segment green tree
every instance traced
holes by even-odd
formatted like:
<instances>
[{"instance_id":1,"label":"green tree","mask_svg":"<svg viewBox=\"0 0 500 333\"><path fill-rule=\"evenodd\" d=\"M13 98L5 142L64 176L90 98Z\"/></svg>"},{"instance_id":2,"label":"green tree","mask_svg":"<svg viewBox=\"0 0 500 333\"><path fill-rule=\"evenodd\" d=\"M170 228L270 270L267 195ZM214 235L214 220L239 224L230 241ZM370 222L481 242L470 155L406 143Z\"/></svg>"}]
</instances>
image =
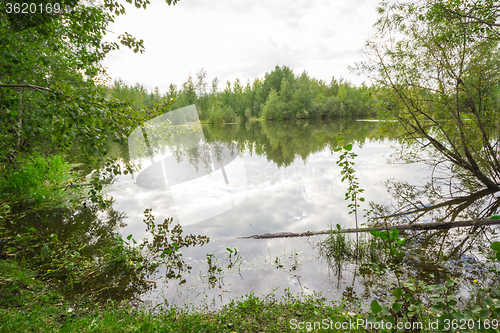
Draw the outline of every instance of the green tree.
<instances>
[{"instance_id":1,"label":"green tree","mask_svg":"<svg viewBox=\"0 0 500 333\"><path fill-rule=\"evenodd\" d=\"M278 93L273 89L270 90L269 96L263 108L262 115L265 119L277 119L281 117L282 117L283 104L279 97Z\"/></svg>"},{"instance_id":2,"label":"green tree","mask_svg":"<svg viewBox=\"0 0 500 333\"><path fill-rule=\"evenodd\" d=\"M221 101L223 105L233 107L234 103L234 98L232 89L232 85L229 79L226 82L226 86L224 90L221 95Z\"/></svg>"},{"instance_id":3,"label":"green tree","mask_svg":"<svg viewBox=\"0 0 500 333\"><path fill-rule=\"evenodd\" d=\"M289 79L283 78L281 85L281 90L279 94L279 98L283 105L282 117L286 119L289 118L295 118L298 110L298 106L294 99L295 88L295 84L294 80L290 81Z\"/></svg>"},{"instance_id":4,"label":"green tree","mask_svg":"<svg viewBox=\"0 0 500 333\"><path fill-rule=\"evenodd\" d=\"M197 98L197 104L198 112L200 115L200 119L205 119L208 114L208 108L209 98L207 93L207 89L208 83L205 81L207 74L203 67L196 75L196 82L195 87Z\"/></svg>"},{"instance_id":5,"label":"green tree","mask_svg":"<svg viewBox=\"0 0 500 333\"><path fill-rule=\"evenodd\" d=\"M30 152L34 150L50 152L62 152L70 148L74 142L79 142L82 155L90 161L95 154L105 156L104 140L111 134L117 139L124 139L131 129L148 116L146 112L129 110L125 104L106 98L105 90L98 84L105 82L106 74L100 63L110 51L119 48L119 43L131 48L136 52L144 52L143 42L126 33L120 34L117 42L104 42L103 38L109 23L117 16L125 13L124 6L113 0L105 0L99 4L68 0L59 1L61 11L55 12L58 6L51 4L53 12L49 12L47 1L35 0L33 4L44 7L45 13L15 13L15 5L23 5L20 1L5 1L0 4L0 138L0 162L13 161L20 152ZM137 7L147 8L148 0L126 0ZM175 4L178 0L167 0L168 5Z\"/></svg>"},{"instance_id":6,"label":"green tree","mask_svg":"<svg viewBox=\"0 0 500 333\"><path fill-rule=\"evenodd\" d=\"M244 89L240 82L239 78L236 78L233 87L233 105L234 111L239 118L240 116L240 120L245 118L245 107L246 109L245 100Z\"/></svg>"},{"instance_id":7,"label":"green tree","mask_svg":"<svg viewBox=\"0 0 500 333\"><path fill-rule=\"evenodd\" d=\"M252 109L252 115L256 117L260 117L262 113L262 109L261 106L265 101L265 99L262 99L263 94L262 87L262 81L258 78L253 81L252 86L252 92L253 92L251 101Z\"/></svg>"},{"instance_id":8,"label":"green tree","mask_svg":"<svg viewBox=\"0 0 500 333\"><path fill-rule=\"evenodd\" d=\"M237 121L237 117L235 112L234 111L231 106L223 106L221 110L221 117L224 123L234 123Z\"/></svg>"},{"instance_id":9,"label":"green tree","mask_svg":"<svg viewBox=\"0 0 500 333\"><path fill-rule=\"evenodd\" d=\"M297 106L297 110L296 117L299 118L305 118L308 116L308 112L311 108L313 103L313 91L311 86L311 82L305 70L297 79L296 87L296 91L293 97L294 102Z\"/></svg>"},{"instance_id":10,"label":"green tree","mask_svg":"<svg viewBox=\"0 0 500 333\"><path fill-rule=\"evenodd\" d=\"M162 99L158 88L153 89L149 94L147 90L143 85L138 83L134 86L127 86L124 82L120 80L116 80L112 86L103 86L106 91L106 96L115 98L121 101L129 102L132 109L136 110L140 110L144 108L148 109L152 109L156 103L160 103Z\"/></svg>"},{"instance_id":11,"label":"green tree","mask_svg":"<svg viewBox=\"0 0 500 333\"><path fill-rule=\"evenodd\" d=\"M491 1L476 1L471 5L469 1L460 0L448 2L433 0L422 3L409 2L390 5L383 3L379 9L380 17L376 25L377 30L374 38L367 43L367 54L369 61L358 64L357 68L370 76L377 86L383 87L379 96L382 102L381 115L386 118L397 119L408 139L422 146L431 145L438 153L434 158L425 158L434 165L448 161L467 178L471 188L487 188L494 191L500 189L499 103L500 57L498 50L498 26L495 21L498 13L498 5Z\"/></svg>"},{"instance_id":12,"label":"green tree","mask_svg":"<svg viewBox=\"0 0 500 333\"><path fill-rule=\"evenodd\" d=\"M179 92L177 100L175 104L174 103L175 108L179 108L193 104L197 102L196 88L192 77L190 73L187 80L187 81L183 83L182 88L183 89Z\"/></svg>"},{"instance_id":13,"label":"green tree","mask_svg":"<svg viewBox=\"0 0 500 333\"><path fill-rule=\"evenodd\" d=\"M253 116L254 114L254 99L255 101L254 93L252 90L252 86L249 79L247 79L247 82L244 89L244 97L245 115L245 119L247 119Z\"/></svg>"},{"instance_id":14,"label":"green tree","mask_svg":"<svg viewBox=\"0 0 500 333\"><path fill-rule=\"evenodd\" d=\"M266 101L270 92L273 88L278 94L281 90L281 84L284 78L290 81L294 81L294 76L293 72L289 67L285 66L280 67L276 66L274 70L269 73L265 73L264 81L262 86L262 90L261 101L262 103Z\"/></svg>"},{"instance_id":15,"label":"green tree","mask_svg":"<svg viewBox=\"0 0 500 333\"><path fill-rule=\"evenodd\" d=\"M217 77L215 77L212 81L209 96L209 109L210 109L209 113L211 113L214 111L216 103L218 103L218 87L219 81Z\"/></svg>"},{"instance_id":16,"label":"green tree","mask_svg":"<svg viewBox=\"0 0 500 333\"><path fill-rule=\"evenodd\" d=\"M169 87L168 93L171 97L176 99L178 96L178 90L176 85L172 84L170 84Z\"/></svg>"}]
</instances>

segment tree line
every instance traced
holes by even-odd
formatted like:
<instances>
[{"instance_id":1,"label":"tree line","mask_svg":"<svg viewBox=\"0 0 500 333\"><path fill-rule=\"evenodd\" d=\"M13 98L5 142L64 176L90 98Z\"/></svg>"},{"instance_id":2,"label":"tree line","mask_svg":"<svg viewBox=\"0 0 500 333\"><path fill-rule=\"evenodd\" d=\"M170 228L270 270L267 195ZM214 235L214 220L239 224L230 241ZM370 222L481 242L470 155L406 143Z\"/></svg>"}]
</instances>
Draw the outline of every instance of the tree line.
<instances>
[{"instance_id":1,"label":"tree line","mask_svg":"<svg viewBox=\"0 0 500 333\"><path fill-rule=\"evenodd\" d=\"M195 104L199 113L200 120L211 123L233 123L242 121L252 118L262 118L270 120L283 119L346 117L350 116L359 117L365 117L372 114L375 92L373 88L362 85L358 87L342 79L338 80L333 77L329 85L324 81L309 77L306 72L296 76L288 66L276 67L272 71L265 73L264 78L256 78L252 83L248 79L245 85L237 78L232 82L228 80L224 88L220 90L218 78L214 78L210 84L206 81L207 72L202 68L194 77L190 74L187 80L179 87L171 83L166 95L176 99L170 108L174 110L188 105ZM157 88L149 92L143 85L128 86L118 79L111 86L107 87L108 95L123 100L130 100L134 108L150 107L159 102L162 97Z\"/></svg>"}]
</instances>

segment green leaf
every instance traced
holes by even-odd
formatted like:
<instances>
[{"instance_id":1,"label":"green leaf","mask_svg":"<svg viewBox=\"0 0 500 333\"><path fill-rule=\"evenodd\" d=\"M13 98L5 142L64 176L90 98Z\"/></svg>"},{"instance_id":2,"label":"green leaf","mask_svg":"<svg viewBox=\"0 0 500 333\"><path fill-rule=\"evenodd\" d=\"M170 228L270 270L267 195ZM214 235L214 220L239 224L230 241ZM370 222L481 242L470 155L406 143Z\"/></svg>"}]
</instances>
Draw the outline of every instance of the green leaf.
<instances>
[{"instance_id":1,"label":"green leaf","mask_svg":"<svg viewBox=\"0 0 500 333\"><path fill-rule=\"evenodd\" d=\"M390 310L389 306L385 305L383 305L382 308L382 314L386 316L390 315Z\"/></svg>"},{"instance_id":2,"label":"green leaf","mask_svg":"<svg viewBox=\"0 0 500 333\"><path fill-rule=\"evenodd\" d=\"M397 239L400 231L397 229L390 229L389 231L390 239L393 240Z\"/></svg>"},{"instance_id":3,"label":"green leaf","mask_svg":"<svg viewBox=\"0 0 500 333\"><path fill-rule=\"evenodd\" d=\"M474 313L475 313L481 310L482 308L478 305L474 305L471 310L473 314Z\"/></svg>"},{"instance_id":4,"label":"green leaf","mask_svg":"<svg viewBox=\"0 0 500 333\"><path fill-rule=\"evenodd\" d=\"M429 310L429 311L436 312L440 312L442 310L442 306L438 305L434 305L430 307Z\"/></svg>"},{"instance_id":5,"label":"green leaf","mask_svg":"<svg viewBox=\"0 0 500 333\"><path fill-rule=\"evenodd\" d=\"M398 303L394 303L392 307L392 310L396 313L400 311L402 306L402 303L396 302Z\"/></svg>"},{"instance_id":6,"label":"green leaf","mask_svg":"<svg viewBox=\"0 0 500 333\"><path fill-rule=\"evenodd\" d=\"M376 300L373 300L370 305L371 310L375 313L378 313L382 311L382 308Z\"/></svg>"},{"instance_id":7,"label":"green leaf","mask_svg":"<svg viewBox=\"0 0 500 333\"><path fill-rule=\"evenodd\" d=\"M455 283L451 280L447 280L445 283L446 287L452 287L454 284Z\"/></svg>"},{"instance_id":8,"label":"green leaf","mask_svg":"<svg viewBox=\"0 0 500 333\"><path fill-rule=\"evenodd\" d=\"M393 293L393 294L396 298L400 298L403 294L403 292L401 288L399 287L395 289Z\"/></svg>"},{"instance_id":9,"label":"green leaf","mask_svg":"<svg viewBox=\"0 0 500 333\"><path fill-rule=\"evenodd\" d=\"M496 252L500 252L500 242L496 241L496 242L491 243L490 247Z\"/></svg>"},{"instance_id":10,"label":"green leaf","mask_svg":"<svg viewBox=\"0 0 500 333\"><path fill-rule=\"evenodd\" d=\"M402 238L397 241L396 240L396 245L399 246L400 246L406 242L407 239L408 238L404 237Z\"/></svg>"},{"instance_id":11,"label":"green leaf","mask_svg":"<svg viewBox=\"0 0 500 333\"><path fill-rule=\"evenodd\" d=\"M352 144L348 144L344 146L344 149L348 151L351 151L353 147Z\"/></svg>"},{"instance_id":12,"label":"green leaf","mask_svg":"<svg viewBox=\"0 0 500 333\"><path fill-rule=\"evenodd\" d=\"M481 319L485 319L489 317L490 315L489 311L485 310L481 310L479 314L479 315Z\"/></svg>"}]
</instances>

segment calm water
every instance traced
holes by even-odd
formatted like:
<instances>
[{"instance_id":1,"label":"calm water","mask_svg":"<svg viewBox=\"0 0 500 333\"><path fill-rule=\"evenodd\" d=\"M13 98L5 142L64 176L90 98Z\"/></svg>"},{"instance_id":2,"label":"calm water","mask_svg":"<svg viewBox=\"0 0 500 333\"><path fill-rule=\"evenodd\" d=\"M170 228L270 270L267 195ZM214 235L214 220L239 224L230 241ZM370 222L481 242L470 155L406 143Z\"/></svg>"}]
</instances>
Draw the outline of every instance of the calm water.
<instances>
[{"instance_id":1,"label":"calm water","mask_svg":"<svg viewBox=\"0 0 500 333\"><path fill-rule=\"evenodd\" d=\"M62 239L75 232L88 240L89 248L99 243L101 237L115 233L156 242L155 253L179 244L179 255L167 257L169 266L164 266L146 282L135 277L120 276L122 286L106 296L118 299L141 300L152 306L170 303L181 305L212 305L216 307L254 291L256 295L281 294L310 295L316 292L331 300L345 299L366 302L374 298L384 300L394 278L393 274L377 275L348 262L339 265L321 256L317 246L326 236L266 239L242 239L238 237L266 233L320 231L339 224L346 229L356 225L344 198L348 184L341 182L341 169L336 163L340 154L333 151L338 145L353 144L353 152L357 154L354 167L366 201L360 205L359 223L364 223L363 212L369 201L389 207L390 212L411 188L408 184L423 185L430 179L431 171L427 165L394 163L402 147L393 137L377 135L378 123L348 119L291 122L255 123L224 125L201 125L196 122L197 114L189 110L181 115L173 113L166 118L159 118L132 133L126 145L109 144L110 155L135 165L136 173L118 177L104 192L114 200L113 206L105 211L91 205L70 210L56 210L28 215L17 227L22 229L33 226L42 234L56 234ZM465 297L475 290L474 280L479 280L484 287L497 281L484 264L484 253L491 242L497 238L498 226L483 228L463 228L409 233L403 266L407 275L429 283L441 284L451 277L460 286L455 292ZM498 201L489 194L481 195L478 200L470 200L470 209L459 203L465 218L486 207L498 208ZM151 218L146 218L145 209L150 209L156 225L172 217L168 232L152 239ZM433 221L440 214L448 215L449 211L444 208L419 218L419 222ZM422 191L414 200L419 205L439 202ZM197 243L187 239L188 234L199 236ZM443 254L450 258L445 261L437 260Z\"/></svg>"},{"instance_id":2,"label":"calm water","mask_svg":"<svg viewBox=\"0 0 500 333\"><path fill-rule=\"evenodd\" d=\"M148 238L143 220L143 210L150 207L157 221L171 217L182 226L185 234L206 235L210 240L207 245L182 249L183 261L192 268L180 279L166 281L164 270L151 277L153 290L141 297L154 305L165 302L179 304L225 304L229 299L242 296L252 291L259 295L289 291L295 294L309 295L315 291L330 299L339 299L344 296L375 297L380 284L374 285L371 277L360 277L354 265L345 265L340 273L334 270L318 255L317 246L322 237L257 240L237 237L265 233L319 231L337 224L347 228L355 226L353 216L348 214L347 203L344 198L347 185L341 182L341 169L336 164L339 154L332 151L340 144L352 143L356 154L355 167L360 186L366 190L363 196L369 201L388 204L391 200L383 183L389 179L418 184L431 174L425 165L397 165L388 163L399 146L396 141L376 135L378 123L343 119L318 122L251 123L242 125L208 125L199 127L200 131L183 140L156 141L162 149L153 148L148 153L134 152L127 157L136 162L139 171L132 176L122 176L107 192L115 199L114 210L126 213L125 226L120 229L122 236L133 235L134 239ZM440 271L421 260L419 264L429 271L423 276ZM130 151L141 144L129 145ZM345 141L336 141L342 135Z\"/></svg>"}]
</instances>

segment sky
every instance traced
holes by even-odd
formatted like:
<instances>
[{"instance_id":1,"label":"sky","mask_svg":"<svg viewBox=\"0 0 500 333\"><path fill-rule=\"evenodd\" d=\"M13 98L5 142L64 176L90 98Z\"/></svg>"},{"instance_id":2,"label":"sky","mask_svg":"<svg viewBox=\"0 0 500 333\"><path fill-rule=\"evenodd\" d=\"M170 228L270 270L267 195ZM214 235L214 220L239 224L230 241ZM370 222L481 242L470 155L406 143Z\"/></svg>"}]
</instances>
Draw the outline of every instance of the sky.
<instances>
[{"instance_id":1,"label":"sky","mask_svg":"<svg viewBox=\"0 0 500 333\"><path fill-rule=\"evenodd\" d=\"M120 78L130 86L140 82L148 89L159 88L162 93L166 92L171 83L181 86L191 73L193 77L203 68L207 73L207 82L215 77L219 78L219 89L224 89L227 80L233 82L238 77L243 84L273 70L276 65L290 67L296 75L306 71L310 76L329 83L334 75L337 80L341 77L355 84L368 83L368 79L350 72L348 67L363 59L363 46L373 33L373 25L377 19L376 7L380 0L358 0L344 1L322 0L181 0L174 6L168 6L163 0L153 0L146 10L126 5L126 15L117 17L108 28L108 39L116 39L123 31L144 40L145 54L136 53L124 47L107 55L103 64L112 80Z\"/></svg>"}]
</instances>

